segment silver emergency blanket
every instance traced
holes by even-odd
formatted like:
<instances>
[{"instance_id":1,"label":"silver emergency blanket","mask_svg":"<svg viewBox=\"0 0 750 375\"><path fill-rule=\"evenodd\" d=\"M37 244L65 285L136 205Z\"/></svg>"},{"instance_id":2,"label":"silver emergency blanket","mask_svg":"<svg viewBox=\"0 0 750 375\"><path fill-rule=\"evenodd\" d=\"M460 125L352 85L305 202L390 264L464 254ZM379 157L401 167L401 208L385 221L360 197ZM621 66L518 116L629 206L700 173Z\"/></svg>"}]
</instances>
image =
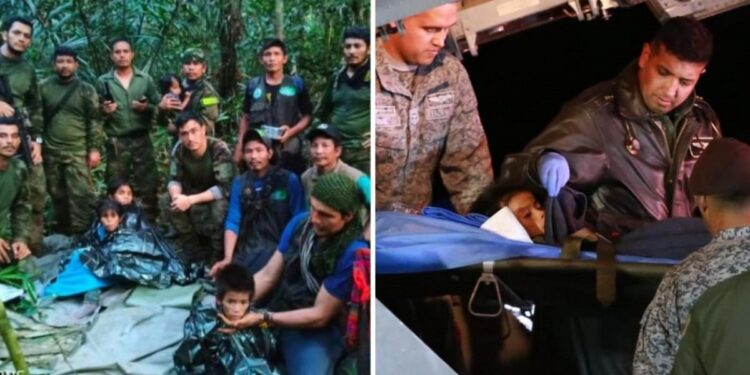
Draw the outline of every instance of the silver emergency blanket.
<instances>
[{"instance_id":1,"label":"silver emergency blanket","mask_svg":"<svg viewBox=\"0 0 750 375\"><path fill-rule=\"evenodd\" d=\"M217 331L223 324L217 316L217 309L212 306L201 306L193 310L189 318L185 321L184 332L184 339L174 356L175 371L179 374L229 374L270 375L279 374L278 370L273 370L268 360L274 357L276 340L271 331L267 328L255 327L228 334Z\"/></svg>"},{"instance_id":2,"label":"silver emergency blanket","mask_svg":"<svg viewBox=\"0 0 750 375\"><path fill-rule=\"evenodd\" d=\"M121 228L110 234L105 234L101 226L95 225L86 236L84 240L89 246L81 253L81 262L97 276L101 278L116 278L128 280L142 285L160 288L165 288L175 283L183 285L195 280L198 269L184 265L170 245L153 229L147 226L140 229Z\"/></svg>"}]
</instances>

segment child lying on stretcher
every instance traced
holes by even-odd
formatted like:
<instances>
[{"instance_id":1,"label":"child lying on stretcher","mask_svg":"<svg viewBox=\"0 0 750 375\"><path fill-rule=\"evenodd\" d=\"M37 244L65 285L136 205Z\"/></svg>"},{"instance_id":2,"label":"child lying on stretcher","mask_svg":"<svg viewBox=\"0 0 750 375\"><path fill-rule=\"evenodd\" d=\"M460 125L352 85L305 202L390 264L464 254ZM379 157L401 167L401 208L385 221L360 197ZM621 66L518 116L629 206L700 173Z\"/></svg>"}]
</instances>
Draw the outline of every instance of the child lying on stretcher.
<instances>
[{"instance_id":1,"label":"child lying on stretcher","mask_svg":"<svg viewBox=\"0 0 750 375\"><path fill-rule=\"evenodd\" d=\"M184 338L174 355L175 368L178 374L276 374L272 371L271 360L274 353L276 344L275 338L267 327L254 327L225 334L226 327L219 317L223 316L230 320L237 320L246 314L251 308L250 302L254 294L254 279L246 268L237 264L229 264L218 272L216 279L217 294L215 306L195 306L184 325Z\"/></svg>"},{"instance_id":2,"label":"child lying on stretcher","mask_svg":"<svg viewBox=\"0 0 750 375\"><path fill-rule=\"evenodd\" d=\"M495 182L486 189L472 205L471 212L479 213L489 217L495 214L502 209L507 207L532 240L538 243L560 242L558 236L554 236L556 241L550 241L549 235L546 231L547 207L543 204L544 200L541 194L535 194L532 189L524 187L511 187L503 186ZM583 218L585 211L585 201L573 205L575 192L562 190L560 195L569 194L571 195L559 199L565 203L558 205L560 212L555 213L556 215L565 216L566 228L552 228L558 231L565 231L562 235L584 239L588 241L596 241L596 235L590 230L584 227Z\"/></svg>"}]
</instances>

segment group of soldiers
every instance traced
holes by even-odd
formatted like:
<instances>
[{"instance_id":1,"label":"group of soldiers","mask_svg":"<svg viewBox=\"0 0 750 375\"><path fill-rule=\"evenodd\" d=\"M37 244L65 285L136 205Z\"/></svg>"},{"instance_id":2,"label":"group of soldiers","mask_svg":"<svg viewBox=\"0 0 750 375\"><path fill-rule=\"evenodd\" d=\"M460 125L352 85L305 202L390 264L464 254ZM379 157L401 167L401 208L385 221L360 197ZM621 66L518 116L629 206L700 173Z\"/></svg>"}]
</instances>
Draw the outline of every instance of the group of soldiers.
<instances>
[{"instance_id":1,"label":"group of soldiers","mask_svg":"<svg viewBox=\"0 0 750 375\"><path fill-rule=\"evenodd\" d=\"M203 51L192 48L182 52L182 77L166 75L157 83L145 72L133 67L134 45L126 38L116 38L109 45L112 70L100 76L94 85L82 81L75 75L79 64L76 52L61 45L52 56L55 74L38 83L33 68L23 57L32 42L33 24L24 17L9 17L2 25L4 43L0 48L0 72L9 95L0 97L0 229L0 263L7 263L40 251L43 232L42 214L46 193L52 197L57 232L75 236L91 226L95 196L91 170L106 160L106 179L121 185L124 178L142 204L142 214L152 225L160 215L173 229L172 244L184 262L208 265L211 277L230 264L239 264L254 274L256 297L252 304L268 308L262 315L250 312L224 324L234 330L264 323L282 328L278 344L289 373L331 373L344 352L342 335L334 318L342 312L354 289L353 270L358 250L367 253L368 244L362 240L369 203L369 125L370 91L369 30L354 25L342 35L345 65L334 74L320 104L319 123L309 129L314 117L309 91L300 77L283 73L288 58L285 44L276 38L265 42L258 53L265 72L247 82L237 144L233 152L227 143L213 136L220 109L220 97L206 78L207 66ZM173 135L165 195L157 199L159 178L151 136L154 121ZM130 230L126 224L107 235L113 238ZM116 204L120 189L115 189L106 203ZM16 155L23 147L24 161Z\"/></svg>"},{"instance_id":2,"label":"group of soldiers","mask_svg":"<svg viewBox=\"0 0 750 375\"><path fill-rule=\"evenodd\" d=\"M134 46L128 38L116 38L109 43L112 70L100 76L93 85L76 77L79 62L76 50L58 45L52 57L55 74L38 82L33 66L22 57L32 44L33 23L25 17L8 17L1 26L4 43L0 49L0 76L6 84L7 97L0 96L0 133L8 135L0 164L0 225L0 251L5 261L41 252L44 232L43 214L47 193L52 199L56 233L75 235L85 232L92 224L95 190L91 170L106 160L105 179L123 178L129 181L147 219L153 224L160 217L170 224L177 248L185 261L223 262L215 270L231 260L237 237L228 250L224 245L224 230L232 183L239 168L249 170L258 192L236 197L240 217L253 221L226 230L242 237L236 247L256 247L259 240L272 249L264 249L268 259L286 223L302 209L317 176L335 171L351 177L369 191L369 31L360 27L351 27L343 37L345 65L333 75L318 107L319 124L309 132L314 115L309 91L300 77L283 73L288 56L284 42L274 38L260 48L259 58L265 72L247 82L237 144L233 152L225 142L213 137L222 99L206 78L207 68L205 52L193 47L182 52L182 77L167 74L157 83L148 73L133 66ZM159 200L159 177L151 137L153 125L165 126L174 138L166 194ZM247 145L253 139L267 149L263 160L249 153ZM271 234L259 230L245 237L242 230L262 226L258 221L273 221ZM269 214L276 199L294 207L284 214ZM310 156L303 154L305 131L320 137L307 137L311 143ZM306 194L299 179L308 166L311 161ZM16 155L25 146L29 149L23 164ZM240 196L247 186L236 186Z\"/></svg>"}]
</instances>

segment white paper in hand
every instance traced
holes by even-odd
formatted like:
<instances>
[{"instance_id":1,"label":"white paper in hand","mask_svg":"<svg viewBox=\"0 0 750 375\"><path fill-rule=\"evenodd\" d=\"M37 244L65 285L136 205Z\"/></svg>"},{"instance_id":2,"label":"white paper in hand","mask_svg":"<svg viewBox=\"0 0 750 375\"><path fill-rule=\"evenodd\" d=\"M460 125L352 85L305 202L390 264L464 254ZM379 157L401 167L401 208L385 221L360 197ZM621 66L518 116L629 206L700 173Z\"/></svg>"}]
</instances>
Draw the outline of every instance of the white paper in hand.
<instances>
[{"instance_id":1,"label":"white paper in hand","mask_svg":"<svg viewBox=\"0 0 750 375\"><path fill-rule=\"evenodd\" d=\"M481 225L481 228L498 234L509 239L529 243L533 243L527 232L517 219L513 213L508 207L504 207L488 219L485 223Z\"/></svg>"}]
</instances>

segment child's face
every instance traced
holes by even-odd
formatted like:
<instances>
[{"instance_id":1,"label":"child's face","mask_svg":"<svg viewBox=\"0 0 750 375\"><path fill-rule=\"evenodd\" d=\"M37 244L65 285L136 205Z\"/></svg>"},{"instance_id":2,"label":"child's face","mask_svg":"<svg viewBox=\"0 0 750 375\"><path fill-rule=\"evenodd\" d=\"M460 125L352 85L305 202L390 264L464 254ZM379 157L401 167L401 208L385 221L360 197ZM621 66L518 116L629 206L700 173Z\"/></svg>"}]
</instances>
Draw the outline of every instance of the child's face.
<instances>
[{"instance_id":1,"label":"child's face","mask_svg":"<svg viewBox=\"0 0 750 375\"><path fill-rule=\"evenodd\" d=\"M178 96L180 95L182 91L181 88L180 83L176 78L172 77L171 80L172 83L170 87L170 91L173 95Z\"/></svg>"},{"instance_id":2,"label":"child's face","mask_svg":"<svg viewBox=\"0 0 750 375\"><path fill-rule=\"evenodd\" d=\"M111 197L115 201L124 206L128 206L132 204L133 200L133 195L132 188L128 185L121 185L115 192Z\"/></svg>"},{"instance_id":3,"label":"child's face","mask_svg":"<svg viewBox=\"0 0 750 375\"><path fill-rule=\"evenodd\" d=\"M508 201L507 205L524 228L526 230L530 237L544 235L544 211L541 205L530 191L521 191L514 194Z\"/></svg>"},{"instance_id":4,"label":"child's face","mask_svg":"<svg viewBox=\"0 0 750 375\"><path fill-rule=\"evenodd\" d=\"M222 312L229 320L235 320L240 318L245 315L249 307L251 298L250 293L246 292L232 291L227 291L221 300L221 306Z\"/></svg>"},{"instance_id":5,"label":"child's face","mask_svg":"<svg viewBox=\"0 0 750 375\"><path fill-rule=\"evenodd\" d=\"M116 230L120 223L120 217L115 211L109 210L103 213L100 218L100 222L108 233L112 233Z\"/></svg>"}]
</instances>

